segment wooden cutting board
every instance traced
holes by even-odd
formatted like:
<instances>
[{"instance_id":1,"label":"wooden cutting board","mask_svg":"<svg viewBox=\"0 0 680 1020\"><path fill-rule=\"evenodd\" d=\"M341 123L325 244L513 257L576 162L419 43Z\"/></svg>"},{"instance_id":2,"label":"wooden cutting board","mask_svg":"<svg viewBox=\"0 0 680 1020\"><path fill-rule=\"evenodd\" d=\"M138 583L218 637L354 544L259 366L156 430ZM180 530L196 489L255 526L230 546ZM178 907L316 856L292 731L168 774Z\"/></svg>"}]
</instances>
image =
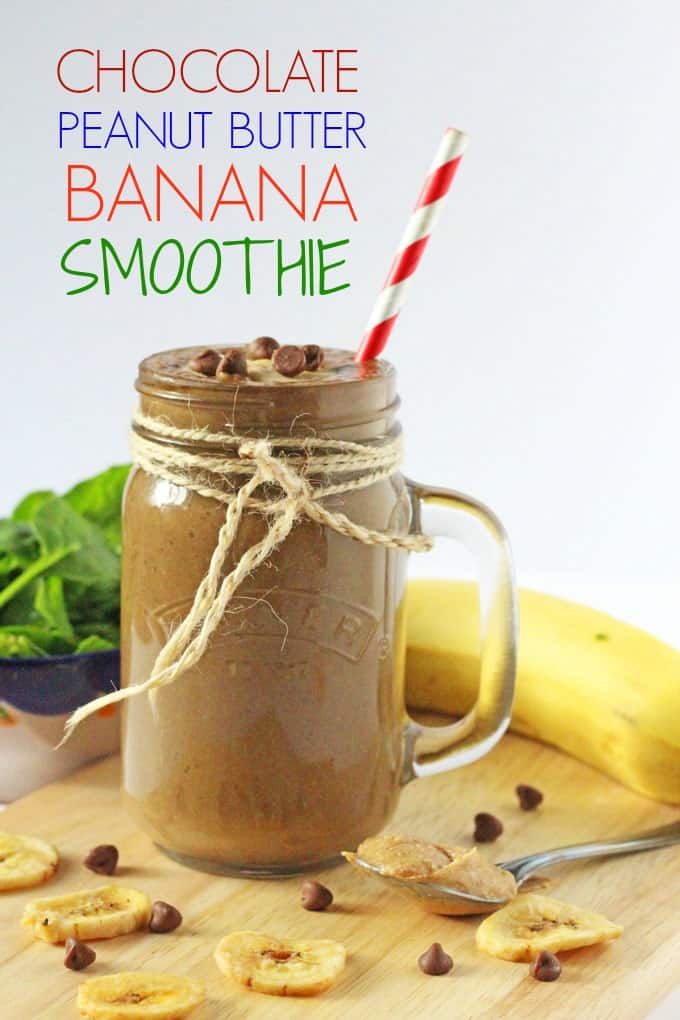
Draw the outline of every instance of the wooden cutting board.
<instances>
[{"instance_id":1,"label":"wooden cutting board","mask_svg":"<svg viewBox=\"0 0 680 1020\"><path fill-rule=\"evenodd\" d=\"M680 847L628 857L566 866L551 871L551 895L602 912L625 927L624 937L609 945L563 954L563 974L554 985L531 980L526 966L479 955L473 940L478 920L435 917L343 866L320 875L335 893L336 904L328 913L308 913L299 906L300 879L266 882L220 878L187 870L166 859L129 821L118 803L118 759L109 759L16 802L0 818L2 829L38 835L58 845L64 859L56 878L37 890L0 894L1 1013L3 1020L47 1020L77 1017L76 988L84 978L122 970L157 969L204 980L210 999L192 1015L193 1020L331 1018L347 1020L456 1018L586 1020L631 1020L645 1016L680 980ZM638 797L603 776L547 747L510 735L485 759L459 772L414 782L405 789L392 829L469 845L472 815L483 809L497 814L505 824L505 833L489 851L497 861L555 845L630 832L670 822L678 811ZM91 845L111 841L120 848L119 880L179 906L186 923L171 935L137 934L95 944L98 960L80 975L62 967L63 949L34 941L17 926L24 904L33 898L102 884L79 863ZM283 937L330 937L344 942L349 954L347 969L337 986L314 1000L277 999L241 989L219 974L211 956L220 936L234 929L258 929ZM416 958L432 941L440 941L456 961L452 973L442 977L426 977L417 969ZM516 782L533 783L545 792L545 804L533 814L519 811L513 791Z\"/></svg>"}]
</instances>

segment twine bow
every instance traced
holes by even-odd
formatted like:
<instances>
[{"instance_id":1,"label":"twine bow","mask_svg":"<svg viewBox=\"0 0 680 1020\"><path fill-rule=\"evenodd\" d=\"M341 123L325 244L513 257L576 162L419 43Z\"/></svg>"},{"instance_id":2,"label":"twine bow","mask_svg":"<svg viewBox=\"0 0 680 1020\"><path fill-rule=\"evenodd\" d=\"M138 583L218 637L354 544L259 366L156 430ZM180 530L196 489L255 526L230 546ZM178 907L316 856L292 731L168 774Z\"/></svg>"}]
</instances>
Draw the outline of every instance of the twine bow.
<instances>
[{"instance_id":1,"label":"twine bow","mask_svg":"<svg viewBox=\"0 0 680 1020\"><path fill-rule=\"evenodd\" d=\"M274 444L266 439L253 439L209 432L204 429L180 429L137 412L132 440L134 463L149 473L224 503L228 508L206 573L196 591L191 609L160 650L148 680L104 695L77 709L67 721L63 744L82 720L107 706L172 683L201 659L233 596L245 579L272 555L290 533L297 520L304 517L363 544L420 552L431 548L432 540L422 535L399 535L386 533L359 525L340 512L328 510L320 501L323 497L365 488L395 473L402 455L398 439L376 447L340 440L277 438ZM236 537L245 510L259 511L269 522L263 538L247 548L231 571L224 575L226 559ZM195 453L159 443L158 439L220 447L220 455ZM340 477L340 481L313 486L307 476L320 473ZM269 494L274 486L280 494L266 498L255 498L258 488ZM248 475L246 481L234 490L233 476ZM274 453L274 446L282 450L293 449L292 455Z\"/></svg>"}]
</instances>

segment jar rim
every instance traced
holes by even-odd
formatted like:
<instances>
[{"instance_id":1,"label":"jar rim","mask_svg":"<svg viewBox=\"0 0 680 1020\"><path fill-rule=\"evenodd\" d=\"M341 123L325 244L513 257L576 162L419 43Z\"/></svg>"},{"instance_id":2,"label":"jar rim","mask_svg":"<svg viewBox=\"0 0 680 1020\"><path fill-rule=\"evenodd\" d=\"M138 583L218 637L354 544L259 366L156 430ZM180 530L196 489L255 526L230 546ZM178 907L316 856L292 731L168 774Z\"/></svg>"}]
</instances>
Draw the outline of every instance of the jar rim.
<instances>
[{"instance_id":1,"label":"jar rim","mask_svg":"<svg viewBox=\"0 0 680 1020\"><path fill-rule=\"evenodd\" d=\"M396 372L391 363L380 358L364 364L354 363L352 351L325 349L327 356L323 373L303 373L304 377L272 383L252 380L242 383L225 383L189 370L187 362L205 347L172 348L150 355L140 363L136 386L146 413L167 418L178 426L186 426L187 422L219 430L229 427L240 431L292 432L352 430L381 423L384 433L391 428L399 403L396 391Z\"/></svg>"}]
</instances>

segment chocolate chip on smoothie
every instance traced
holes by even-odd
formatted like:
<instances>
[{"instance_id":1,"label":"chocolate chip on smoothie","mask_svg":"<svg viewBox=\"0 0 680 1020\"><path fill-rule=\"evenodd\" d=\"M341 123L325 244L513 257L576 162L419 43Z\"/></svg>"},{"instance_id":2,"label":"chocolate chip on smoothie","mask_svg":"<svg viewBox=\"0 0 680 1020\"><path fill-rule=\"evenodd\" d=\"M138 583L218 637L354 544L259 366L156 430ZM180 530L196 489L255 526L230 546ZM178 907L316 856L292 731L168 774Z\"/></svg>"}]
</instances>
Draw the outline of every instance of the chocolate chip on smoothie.
<instances>
[{"instance_id":1,"label":"chocolate chip on smoothie","mask_svg":"<svg viewBox=\"0 0 680 1020\"><path fill-rule=\"evenodd\" d=\"M326 887L317 881L310 880L303 882L301 899L302 905L306 910L315 911L324 911L333 901L333 893Z\"/></svg>"},{"instance_id":2,"label":"chocolate chip on smoothie","mask_svg":"<svg viewBox=\"0 0 680 1020\"><path fill-rule=\"evenodd\" d=\"M65 947L64 966L69 969L78 971L84 969L94 962L96 958L96 953L92 948L70 936L65 943Z\"/></svg>"},{"instance_id":3,"label":"chocolate chip on smoothie","mask_svg":"<svg viewBox=\"0 0 680 1020\"><path fill-rule=\"evenodd\" d=\"M224 351L216 372L217 379L223 381L231 381L243 378L247 378L247 364L245 355L242 348L234 347Z\"/></svg>"},{"instance_id":4,"label":"chocolate chip on smoothie","mask_svg":"<svg viewBox=\"0 0 680 1020\"><path fill-rule=\"evenodd\" d=\"M177 908L163 901L157 901L152 904L151 914L149 922L149 930L155 933L167 933L173 931L181 925L183 919L181 914Z\"/></svg>"},{"instance_id":5,"label":"chocolate chip on smoothie","mask_svg":"<svg viewBox=\"0 0 680 1020\"><path fill-rule=\"evenodd\" d=\"M306 359L305 370L308 371L315 371L322 365L324 356L323 349L317 345L303 345L303 351Z\"/></svg>"},{"instance_id":6,"label":"chocolate chip on smoothie","mask_svg":"<svg viewBox=\"0 0 680 1020\"><path fill-rule=\"evenodd\" d=\"M277 349L272 356L272 364L275 370L281 374L288 377L292 377L296 376L305 370L306 360L305 354L302 348L294 345L285 345Z\"/></svg>"},{"instance_id":7,"label":"chocolate chip on smoothie","mask_svg":"<svg viewBox=\"0 0 680 1020\"><path fill-rule=\"evenodd\" d=\"M443 975L449 972L453 966L453 960L443 949L440 943L434 942L418 959L418 964L422 972L428 975L435 976Z\"/></svg>"},{"instance_id":8,"label":"chocolate chip on smoothie","mask_svg":"<svg viewBox=\"0 0 680 1020\"><path fill-rule=\"evenodd\" d=\"M475 822L474 837L475 842L481 843L492 842L496 840L503 832L503 824L497 817L489 813L482 812L475 815L474 822Z\"/></svg>"},{"instance_id":9,"label":"chocolate chip on smoothie","mask_svg":"<svg viewBox=\"0 0 680 1020\"><path fill-rule=\"evenodd\" d=\"M555 955L548 951L542 951L532 962L530 966L530 972L531 976L540 981L549 982L557 980L561 973L561 965L559 960Z\"/></svg>"},{"instance_id":10,"label":"chocolate chip on smoothie","mask_svg":"<svg viewBox=\"0 0 680 1020\"><path fill-rule=\"evenodd\" d=\"M280 346L278 342L273 337L267 336L260 336L255 339L248 345L247 352L247 356L253 360L271 359L274 353Z\"/></svg>"},{"instance_id":11,"label":"chocolate chip on smoothie","mask_svg":"<svg viewBox=\"0 0 680 1020\"><path fill-rule=\"evenodd\" d=\"M83 862L88 869L98 874L107 875L111 875L115 872L119 857L118 848L114 845L105 845L96 846L88 853Z\"/></svg>"},{"instance_id":12,"label":"chocolate chip on smoothie","mask_svg":"<svg viewBox=\"0 0 680 1020\"><path fill-rule=\"evenodd\" d=\"M519 805L522 810L527 811L533 810L543 802L543 793L536 788L525 784L518 784L515 789L519 801Z\"/></svg>"},{"instance_id":13,"label":"chocolate chip on smoothie","mask_svg":"<svg viewBox=\"0 0 680 1020\"><path fill-rule=\"evenodd\" d=\"M214 376L222 357L218 352L212 349L206 349L189 360L188 367L193 370L207 376Z\"/></svg>"}]
</instances>

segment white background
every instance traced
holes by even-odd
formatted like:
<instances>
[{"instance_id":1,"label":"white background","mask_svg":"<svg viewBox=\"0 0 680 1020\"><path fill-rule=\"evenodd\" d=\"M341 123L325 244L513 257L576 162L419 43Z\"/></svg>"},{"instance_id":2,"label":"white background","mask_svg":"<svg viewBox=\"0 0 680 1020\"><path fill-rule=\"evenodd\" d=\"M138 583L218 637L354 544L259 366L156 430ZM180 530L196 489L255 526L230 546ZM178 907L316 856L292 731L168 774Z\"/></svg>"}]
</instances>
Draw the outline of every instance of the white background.
<instances>
[{"instance_id":1,"label":"white background","mask_svg":"<svg viewBox=\"0 0 680 1020\"><path fill-rule=\"evenodd\" d=\"M473 493L493 505L509 527L521 580L599 604L680 643L680 546L676 532L680 486L676 451L680 425L678 330L679 140L678 124L680 7L670 0L459 0L451 3L281 2L100 3L4 3L3 8L1 324L3 480L0 515L31 487L63 487L127 456L126 432L137 360L153 350L189 343L241 342L265 332L286 341L355 346L444 126L466 128L473 140L388 352L400 369L409 474ZM278 151L261 159L271 172L292 184L303 160L317 182L337 157L359 214L356 226L339 213L305 225L281 208L250 233L262 237L350 237L347 292L322 299L276 298L268 282L247 298L234 278L202 298L183 293L143 298L122 282L110 298L95 293L69 298L58 263L62 250L77 237L106 235L122 247L140 233L150 242L174 235L186 241L244 236L250 226L241 212L224 212L215 224L195 224L176 202L162 224L149 225L132 209L108 224L66 224L65 164L93 162L107 183L108 199L130 157L144 182L157 161L188 184L195 162L203 161L214 194L232 157L225 148L179 153L113 148L106 154L56 149L59 109L118 109L126 113L213 108L216 122L228 109L359 109L367 115L366 152ZM177 90L153 99L108 89L102 97L69 97L56 87L55 66L59 53L73 46L104 49L112 64L122 48L163 47L180 56L192 47L270 49L280 67L301 47L357 47L359 95L310 97L301 89L281 96L189 98ZM245 181L253 181L257 153L233 156ZM434 569L448 569L442 553Z\"/></svg>"},{"instance_id":2,"label":"white background","mask_svg":"<svg viewBox=\"0 0 680 1020\"><path fill-rule=\"evenodd\" d=\"M198 9L186 4L141 5L124 0L107 7L65 0L58 4L10 4L4 25L2 319L3 513L27 488L61 487L127 456L126 434L136 362L150 351L182 343L240 342L265 331L285 340L355 346L444 126L465 127L473 139L388 352L400 369L409 474L474 493L494 506L509 528L521 579L585 597L633 617L671 640L680 640L680 546L675 532L679 489L675 447L680 427L677 278L679 221L677 100L680 93L680 9L675 3L600 0L427 3L393 3L381 10L350 0L337 7L307 2L234 4L204 0ZM270 151L261 161L291 186L303 160L317 186L337 158L360 217L357 224L335 211L316 224L300 222L281 204L250 232L259 237L350 236L347 292L321 299L274 295L268 278L246 298L239 279L227 277L210 295L140 296L122 280L108 299L101 292L66 298L67 280L57 266L62 251L77 237L107 235L123 248L140 233L146 240L242 237L250 227L242 211L226 210L214 224L200 224L169 200L164 223L148 225L138 210L126 210L111 223L66 224L65 166L68 161L96 164L109 200L129 158L145 183L157 161L189 186L195 163L202 160L213 196L232 157L226 148L174 153L150 148L131 155L120 145L105 153L56 148L59 109L156 113L162 110L214 109L216 125L227 111L325 108L365 112L367 151ZM276 66L283 66L298 47L357 47L357 96L268 95L191 97L178 90L155 97L118 93L112 83L102 96L69 97L56 86L56 57L73 46L102 47L114 64L121 48L163 47L180 56L193 47L271 49ZM253 181L258 153L233 155L244 181Z\"/></svg>"}]
</instances>

